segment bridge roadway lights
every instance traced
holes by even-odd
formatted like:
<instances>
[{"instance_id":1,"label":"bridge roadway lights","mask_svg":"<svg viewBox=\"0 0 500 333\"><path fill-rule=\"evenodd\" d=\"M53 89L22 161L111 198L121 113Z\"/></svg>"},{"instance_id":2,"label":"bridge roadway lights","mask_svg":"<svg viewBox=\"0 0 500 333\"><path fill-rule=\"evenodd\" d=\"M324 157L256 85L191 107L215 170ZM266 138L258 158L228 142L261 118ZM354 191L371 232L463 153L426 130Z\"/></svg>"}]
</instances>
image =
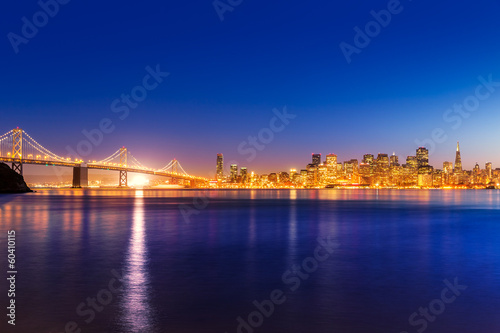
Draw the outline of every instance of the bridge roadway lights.
<instances>
[{"instance_id":1,"label":"bridge roadway lights","mask_svg":"<svg viewBox=\"0 0 500 333\"><path fill-rule=\"evenodd\" d=\"M127 175L127 171L123 170L120 170L119 181L119 187L126 187L128 186Z\"/></svg>"},{"instance_id":2,"label":"bridge roadway lights","mask_svg":"<svg viewBox=\"0 0 500 333\"><path fill-rule=\"evenodd\" d=\"M21 175L23 175L23 169L22 162L12 162L12 170L13 170L17 173Z\"/></svg>"},{"instance_id":3,"label":"bridge roadway lights","mask_svg":"<svg viewBox=\"0 0 500 333\"><path fill-rule=\"evenodd\" d=\"M73 188L84 188L88 187L88 168L79 166L73 168Z\"/></svg>"}]
</instances>

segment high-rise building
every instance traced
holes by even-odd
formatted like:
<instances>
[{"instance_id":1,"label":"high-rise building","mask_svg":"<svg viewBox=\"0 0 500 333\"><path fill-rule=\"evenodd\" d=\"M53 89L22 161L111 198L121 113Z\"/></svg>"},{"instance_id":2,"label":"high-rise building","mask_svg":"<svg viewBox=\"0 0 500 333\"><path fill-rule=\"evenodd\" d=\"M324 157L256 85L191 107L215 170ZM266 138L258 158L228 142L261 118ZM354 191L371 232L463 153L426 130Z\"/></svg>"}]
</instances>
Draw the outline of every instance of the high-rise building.
<instances>
[{"instance_id":1,"label":"high-rise building","mask_svg":"<svg viewBox=\"0 0 500 333\"><path fill-rule=\"evenodd\" d=\"M416 170L418 168L418 164L416 156L407 156L406 163L406 164L408 167Z\"/></svg>"},{"instance_id":2,"label":"high-rise building","mask_svg":"<svg viewBox=\"0 0 500 333\"><path fill-rule=\"evenodd\" d=\"M443 169L444 173L449 174L451 174L453 171L453 163L451 162L444 162L443 165Z\"/></svg>"},{"instance_id":3,"label":"high-rise building","mask_svg":"<svg viewBox=\"0 0 500 333\"><path fill-rule=\"evenodd\" d=\"M231 182L236 182L236 181L238 174L238 166L236 164L232 164L230 167L230 176Z\"/></svg>"},{"instance_id":4,"label":"high-rise building","mask_svg":"<svg viewBox=\"0 0 500 333\"><path fill-rule=\"evenodd\" d=\"M373 165L374 161L374 155L372 154L366 154L363 156L363 160L362 163L366 164Z\"/></svg>"},{"instance_id":5,"label":"high-rise building","mask_svg":"<svg viewBox=\"0 0 500 333\"><path fill-rule=\"evenodd\" d=\"M247 168L245 167L241 167L240 170L240 174L242 182L242 183L246 183L248 181L247 177L248 178Z\"/></svg>"},{"instance_id":6,"label":"high-rise building","mask_svg":"<svg viewBox=\"0 0 500 333\"><path fill-rule=\"evenodd\" d=\"M388 184L389 172L389 159L388 154L385 154L379 153L377 157L376 164L376 175L377 181L379 185L386 185Z\"/></svg>"},{"instance_id":7,"label":"high-rise building","mask_svg":"<svg viewBox=\"0 0 500 333\"><path fill-rule=\"evenodd\" d=\"M315 166L319 166L321 163L321 154L312 154L312 164L317 165Z\"/></svg>"},{"instance_id":8,"label":"high-rise building","mask_svg":"<svg viewBox=\"0 0 500 333\"><path fill-rule=\"evenodd\" d=\"M337 172L337 155L333 154L330 154L326 156L327 176L327 182L332 183L335 179Z\"/></svg>"},{"instance_id":9,"label":"high-rise building","mask_svg":"<svg viewBox=\"0 0 500 333\"><path fill-rule=\"evenodd\" d=\"M489 180L492 178L492 164L493 163L490 162L486 163L485 168L486 174Z\"/></svg>"},{"instance_id":10,"label":"high-rise building","mask_svg":"<svg viewBox=\"0 0 500 333\"><path fill-rule=\"evenodd\" d=\"M216 174L217 180L222 180L224 176L223 167L223 154L219 153L220 154L217 154Z\"/></svg>"},{"instance_id":11,"label":"high-rise building","mask_svg":"<svg viewBox=\"0 0 500 333\"><path fill-rule=\"evenodd\" d=\"M390 166L399 166L398 158L399 157L395 155L395 153L393 153L393 155L390 156Z\"/></svg>"},{"instance_id":12,"label":"high-rise building","mask_svg":"<svg viewBox=\"0 0 500 333\"><path fill-rule=\"evenodd\" d=\"M473 170L473 171L475 174L479 174L481 172L479 164L476 162L475 166Z\"/></svg>"},{"instance_id":13,"label":"high-rise building","mask_svg":"<svg viewBox=\"0 0 500 333\"><path fill-rule=\"evenodd\" d=\"M462 164L460 151L459 142L457 142L457 146L456 155L454 171L456 173L461 173L462 171Z\"/></svg>"},{"instance_id":14,"label":"high-rise building","mask_svg":"<svg viewBox=\"0 0 500 333\"><path fill-rule=\"evenodd\" d=\"M335 165L336 167L337 161L337 155L333 154L328 154L326 157L326 164L329 165Z\"/></svg>"},{"instance_id":15,"label":"high-rise building","mask_svg":"<svg viewBox=\"0 0 500 333\"><path fill-rule=\"evenodd\" d=\"M429 165L429 152L427 148L423 147L419 147L416 151L417 163L419 168L424 167Z\"/></svg>"}]
</instances>

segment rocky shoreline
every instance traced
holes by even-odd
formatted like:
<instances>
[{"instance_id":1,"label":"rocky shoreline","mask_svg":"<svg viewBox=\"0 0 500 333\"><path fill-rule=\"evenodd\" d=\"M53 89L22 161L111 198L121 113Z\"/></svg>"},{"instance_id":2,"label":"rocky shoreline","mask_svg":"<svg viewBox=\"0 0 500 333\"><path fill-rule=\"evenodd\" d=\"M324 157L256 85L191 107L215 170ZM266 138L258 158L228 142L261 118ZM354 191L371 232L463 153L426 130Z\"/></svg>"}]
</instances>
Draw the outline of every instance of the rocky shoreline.
<instances>
[{"instance_id":1,"label":"rocky shoreline","mask_svg":"<svg viewBox=\"0 0 500 333\"><path fill-rule=\"evenodd\" d=\"M24 180L23 176L18 174L14 171L6 164L0 162L0 194L13 193L22 193L33 192L27 185Z\"/></svg>"}]
</instances>

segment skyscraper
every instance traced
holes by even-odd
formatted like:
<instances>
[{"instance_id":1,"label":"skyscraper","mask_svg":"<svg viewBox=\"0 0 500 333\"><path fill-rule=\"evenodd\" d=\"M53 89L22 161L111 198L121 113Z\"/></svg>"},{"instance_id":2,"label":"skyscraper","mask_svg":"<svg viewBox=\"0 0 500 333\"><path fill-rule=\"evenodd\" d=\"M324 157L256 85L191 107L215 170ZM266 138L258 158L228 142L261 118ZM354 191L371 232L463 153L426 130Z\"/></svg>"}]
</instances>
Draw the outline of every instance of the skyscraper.
<instances>
[{"instance_id":1,"label":"skyscraper","mask_svg":"<svg viewBox=\"0 0 500 333\"><path fill-rule=\"evenodd\" d=\"M379 153L376 160L376 168L377 182L381 185L385 185L388 183L389 171L389 158L388 154Z\"/></svg>"},{"instance_id":2,"label":"skyscraper","mask_svg":"<svg viewBox=\"0 0 500 333\"><path fill-rule=\"evenodd\" d=\"M457 142L457 149L456 154L455 165L454 172L457 173L461 173L462 171L462 167L461 156L460 151L459 142Z\"/></svg>"},{"instance_id":3,"label":"skyscraper","mask_svg":"<svg viewBox=\"0 0 500 333\"><path fill-rule=\"evenodd\" d=\"M247 181L248 176L247 169L246 167L241 167L240 172L242 183L246 183Z\"/></svg>"},{"instance_id":4,"label":"skyscraper","mask_svg":"<svg viewBox=\"0 0 500 333\"><path fill-rule=\"evenodd\" d=\"M236 164L232 164L230 167L230 174L231 182L236 182L236 181L238 174L238 168Z\"/></svg>"},{"instance_id":5,"label":"skyscraper","mask_svg":"<svg viewBox=\"0 0 500 333\"><path fill-rule=\"evenodd\" d=\"M374 161L374 155L372 154L366 154L363 157L363 161L361 162L367 164L372 165Z\"/></svg>"},{"instance_id":6,"label":"skyscraper","mask_svg":"<svg viewBox=\"0 0 500 333\"><path fill-rule=\"evenodd\" d=\"M390 166L399 166L398 158L399 157L395 155L395 153L393 153L393 155L390 156Z\"/></svg>"},{"instance_id":7,"label":"skyscraper","mask_svg":"<svg viewBox=\"0 0 500 333\"><path fill-rule=\"evenodd\" d=\"M486 163L485 168L487 176L489 180L492 178L492 164L493 163L490 162Z\"/></svg>"},{"instance_id":8,"label":"skyscraper","mask_svg":"<svg viewBox=\"0 0 500 333\"><path fill-rule=\"evenodd\" d=\"M444 172L448 174L452 173L453 169L453 164L450 162L444 162L443 164L443 168Z\"/></svg>"},{"instance_id":9,"label":"skyscraper","mask_svg":"<svg viewBox=\"0 0 500 333\"><path fill-rule=\"evenodd\" d=\"M216 174L217 180L222 180L224 176L223 167L223 154L219 153L218 155L217 153L217 157Z\"/></svg>"},{"instance_id":10,"label":"skyscraper","mask_svg":"<svg viewBox=\"0 0 500 333\"><path fill-rule=\"evenodd\" d=\"M332 182L335 178L337 170L337 155L333 154L330 154L326 156L327 173L328 181Z\"/></svg>"},{"instance_id":11,"label":"skyscraper","mask_svg":"<svg viewBox=\"0 0 500 333\"><path fill-rule=\"evenodd\" d=\"M423 147L419 147L416 152L417 161L418 165L419 168L430 165L429 164L429 152L427 148Z\"/></svg>"},{"instance_id":12,"label":"skyscraper","mask_svg":"<svg viewBox=\"0 0 500 333\"><path fill-rule=\"evenodd\" d=\"M321 163L321 154L312 154L312 164L317 165L315 166L319 166Z\"/></svg>"}]
</instances>

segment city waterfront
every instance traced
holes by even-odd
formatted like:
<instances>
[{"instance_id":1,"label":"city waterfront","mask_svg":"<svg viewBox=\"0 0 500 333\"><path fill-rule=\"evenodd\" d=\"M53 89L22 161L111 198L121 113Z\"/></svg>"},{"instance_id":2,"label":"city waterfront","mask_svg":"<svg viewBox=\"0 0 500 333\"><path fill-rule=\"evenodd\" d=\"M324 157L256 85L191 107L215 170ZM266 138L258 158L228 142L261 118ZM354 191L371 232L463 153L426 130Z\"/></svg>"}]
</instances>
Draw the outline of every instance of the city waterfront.
<instances>
[{"instance_id":1,"label":"city waterfront","mask_svg":"<svg viewBox=\"0 0 500 333\"><path fill-rule=\"evenodd\" d=\"M124 189L104 190L63 189L59 190L39 190L35 193L0 197L0 232L6 240L7 230L15 230L17 267L16 330L22 332L153 332L416 332L497 332L500 326L496 310L500 305L500 212L500 192L495 190L391 190L387 189L343 190L141 190ZM7 267L6 256L1 256L0 265Z\"/></svg>"}]
</instances>

